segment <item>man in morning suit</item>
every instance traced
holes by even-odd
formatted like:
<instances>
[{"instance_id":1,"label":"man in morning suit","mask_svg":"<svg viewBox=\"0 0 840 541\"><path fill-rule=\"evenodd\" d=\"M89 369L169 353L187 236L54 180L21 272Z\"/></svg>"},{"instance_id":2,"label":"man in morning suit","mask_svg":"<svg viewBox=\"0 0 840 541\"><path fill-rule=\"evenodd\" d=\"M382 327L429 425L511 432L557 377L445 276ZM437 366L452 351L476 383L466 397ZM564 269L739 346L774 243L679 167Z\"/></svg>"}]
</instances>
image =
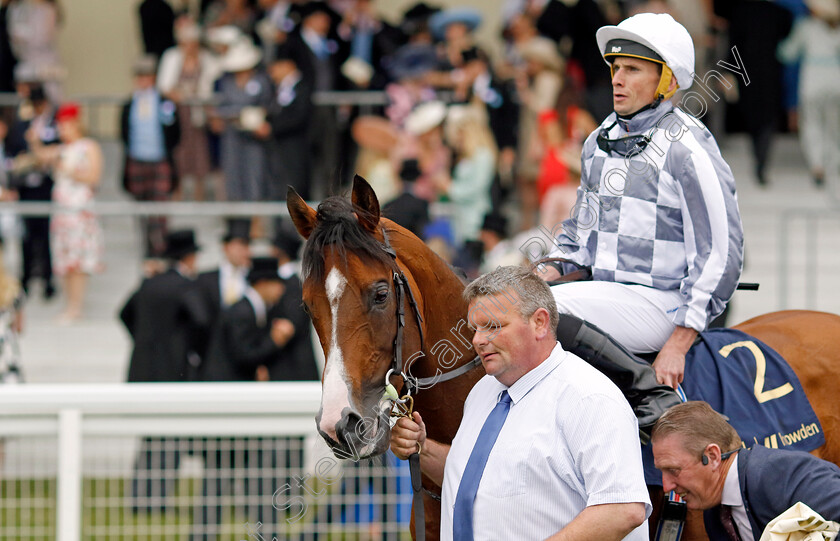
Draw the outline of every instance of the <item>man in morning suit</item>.
<instances>
[{"instance_id":1,"label":"man in morning suit","mask_svg":"<svg viewBox=\"0 0 840 541\"><path fill-rule=\"evenodd\" d=\"M767 524L798 502L802 502L828 520L840 521L840 467L804 452L769 449L759 445L745 449L739 436L723 417L704 402L684 402L671 408L658 420L653 429L652 441L655 464L662 471L664 491L674 490L683 498L690 509L703 509L707 533L712 541L758 541Z\"/></svg>"},{"instance_id":2,"label":"man in morning suit","mask_svg":"<svg viewBox=\"0 0 840 541\"><path fill-rule=\"evenodd\" d=\"M279 276L277 258L253 258L248 277L249 287L245 290L243 298L224 310L215 327L208 357L202 365L201 379L205 381L269 381L268 366L273 363L279 351L294 335L294 325L287 319L270 319L269 310L282 298L285 288L283 279ZM260 496L258 504L245 503L245 512L251 524L264 523L263 535L271 539L272 524L276 523L277 510L272 507L270 496L276 488L284 484L279 473L279 464L283 463L282 454L291 452L288 446L280 444L281 438L254 438L232 439L223 438L208 442L204 453L205 465L205 477L203 481L203 504L193 512L202 517L200 524L220 524L223 515L221 506L206 505L213 495L217 498L226 492L233 482L228 464L242 464L246 467L244 492L246 499Z\"/></svg>"},{"instance_id":3,"label":"man in morning suit","mask_svg":"<svg viewBox=\"0 0 840 541\"><path fill-rule=\"evenodd\" d=\"M204 312L191 293L196 265L198 247L192 229L170 232L166 238L166 248L163 255L171 264L168 270L143 281L139 289L133 293L120 312L120 318L133 339L134 345L128 372L128 382L185 382L193 379L198 362L196 353L198 330L206 325ZM166 497L176 482L182 442L176 438L157 438L145 437L142 442L132 483L133 510L153 511L153 501L162 501L158 509L165 510Z\"/></svg>"}]
</instances>

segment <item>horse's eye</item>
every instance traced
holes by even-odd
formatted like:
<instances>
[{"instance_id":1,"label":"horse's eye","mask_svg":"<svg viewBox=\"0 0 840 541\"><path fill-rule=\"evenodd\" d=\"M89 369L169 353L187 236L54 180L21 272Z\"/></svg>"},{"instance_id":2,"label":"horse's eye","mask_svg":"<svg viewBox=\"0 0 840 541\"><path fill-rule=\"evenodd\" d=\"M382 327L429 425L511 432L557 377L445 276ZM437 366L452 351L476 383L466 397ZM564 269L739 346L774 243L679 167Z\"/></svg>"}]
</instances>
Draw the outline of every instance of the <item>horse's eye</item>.
<instances>
[{"instance_id":1,"label":"horse's eye","mask_svg":"<svg viewBox=\"0 0 840 541\"><path fill-rule=\"evenodd\" d=\"M378 305L385 304L388 298L389 292L387 289L380 289L375 292L374 298L374 303Z\"/></svg>"}]
</instances>

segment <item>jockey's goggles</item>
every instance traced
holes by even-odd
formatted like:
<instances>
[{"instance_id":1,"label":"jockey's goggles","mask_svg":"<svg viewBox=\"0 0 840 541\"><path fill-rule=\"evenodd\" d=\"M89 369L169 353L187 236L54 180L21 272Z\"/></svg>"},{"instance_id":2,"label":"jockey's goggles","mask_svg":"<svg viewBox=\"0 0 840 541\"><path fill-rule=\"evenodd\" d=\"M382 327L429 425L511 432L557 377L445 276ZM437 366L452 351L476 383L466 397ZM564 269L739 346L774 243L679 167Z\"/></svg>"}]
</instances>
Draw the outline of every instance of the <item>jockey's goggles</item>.
<instances>
[{"instance_id":1,"label":"jockey's goggles","mask_svg":"<svg viewBox=\"0 0 840 541\"><path fill-rule=\"evenodd\" d=\"M616 57L626 57L637 58L662 65L662 73L656 91L656 96L659 101L667 99L674 95L679 86L678 83L674 89L669 91L670 82L673 77L673 73L664 60L659 54L652 49L637 42L625 39L615 39L608 41L603 52L603 57L610 65L611 78L614 76L614 71L613 62Z\"/></svg>"},{"instance_id":2,"label":"jockey's goggles","mask_svg":"<svg viewBox=\"0 0 840 541\"><path fill-rule=\"evenodd\" d=\"M596 138L597 143L599 148L606 153L610 153L614 152L624 157L641 153L651 141L650 136L644 134L627 136L613 139L609 139L609 132L617 123L617 121L608 127L601 129Z\"/></svg>"}]
</instances>

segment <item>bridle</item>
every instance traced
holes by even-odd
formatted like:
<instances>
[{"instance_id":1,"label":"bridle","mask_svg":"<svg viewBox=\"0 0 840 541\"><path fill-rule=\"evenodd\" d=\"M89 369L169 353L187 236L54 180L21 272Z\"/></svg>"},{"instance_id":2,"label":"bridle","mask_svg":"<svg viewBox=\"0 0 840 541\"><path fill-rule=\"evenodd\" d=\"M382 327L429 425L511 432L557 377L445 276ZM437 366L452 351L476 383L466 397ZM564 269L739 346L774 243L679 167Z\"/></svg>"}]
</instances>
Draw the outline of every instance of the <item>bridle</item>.
<instances>
[{"instance_id":1,"label":"bridle","mask_svg":"<svg viewBox=\"0 0 840 541\"><path fill-rule=\"evenodd\" d=\"M385 393L382 398L393 403L392 416L410 416L413 409L412 391L416 392L424 388L428 388L438 383L453 379L470 371L480 365L481 361L478 356L458 368L446 373L424 378L416 378L406 374L402 350L404 341L405 313L404 299L407 299L414 315L420 338L420 351L424 350L425 340L422 317L410 285L397 261L397 255L390 242L386 229L382 226L381 230L383 237L382 247L395 263L392 272L395 294L397 327L394 339L394 351L391 366L385 377ZM425 541L425 513L422 495L423 491L439 501L440 497L422 487L422 475L420 467L419 450L408 457L413 495L413 509L415 525L415 541ZM401 399L390 381L392 374L402 377L407 393Z\"/></svg>"},{"instance_id":2,"label":"bridle","mask_svg":"<svg viewBox=\"0 0 840 541\"><path fill-rule=\"evenodd\" d=\"M403 299L407 299L415 318L420 338L420 350L424 350L425 340L423 325L423 319L410 285L401 268L396 261L397 255L390 242L386 229L382 226L381 231L384 239L382 244L384 251L394 260L394 268L392 272L396 302L396 313L397 327L394 342L394 351L391 366L385 378L386 388L390 383L390 379L393 374L402 377L407 391L407 395L432 386L455 378L468 372L482 363L477 355L473 360L447 373L424 378L417 378L405 373L406 366L403 357L404 330L406 323L405 308Z\"/></svg>"}]
</instances>

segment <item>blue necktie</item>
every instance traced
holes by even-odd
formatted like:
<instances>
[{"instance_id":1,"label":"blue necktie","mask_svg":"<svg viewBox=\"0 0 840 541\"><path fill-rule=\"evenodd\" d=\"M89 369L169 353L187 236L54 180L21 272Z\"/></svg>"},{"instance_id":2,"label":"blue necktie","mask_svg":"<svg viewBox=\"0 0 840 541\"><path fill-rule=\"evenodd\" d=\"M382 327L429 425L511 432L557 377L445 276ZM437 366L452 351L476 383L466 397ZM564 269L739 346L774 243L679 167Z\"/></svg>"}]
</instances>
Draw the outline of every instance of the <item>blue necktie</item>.
<instances>
[{"instance_id":1,"label":"blue necktie","mask_svg":"<svg viewBox=\"0 0 840 541\"><path fill-rule=\"evenodd\" d=\"M488 458L508 414L510 407L511 399L506 389L502 393L498 403L487 418L479 434L465 468L458 490L454 507L453 522L454 539L460 541L473 539L473 512L474 502L479 484Z\"/></svg>"}]
</instances>

